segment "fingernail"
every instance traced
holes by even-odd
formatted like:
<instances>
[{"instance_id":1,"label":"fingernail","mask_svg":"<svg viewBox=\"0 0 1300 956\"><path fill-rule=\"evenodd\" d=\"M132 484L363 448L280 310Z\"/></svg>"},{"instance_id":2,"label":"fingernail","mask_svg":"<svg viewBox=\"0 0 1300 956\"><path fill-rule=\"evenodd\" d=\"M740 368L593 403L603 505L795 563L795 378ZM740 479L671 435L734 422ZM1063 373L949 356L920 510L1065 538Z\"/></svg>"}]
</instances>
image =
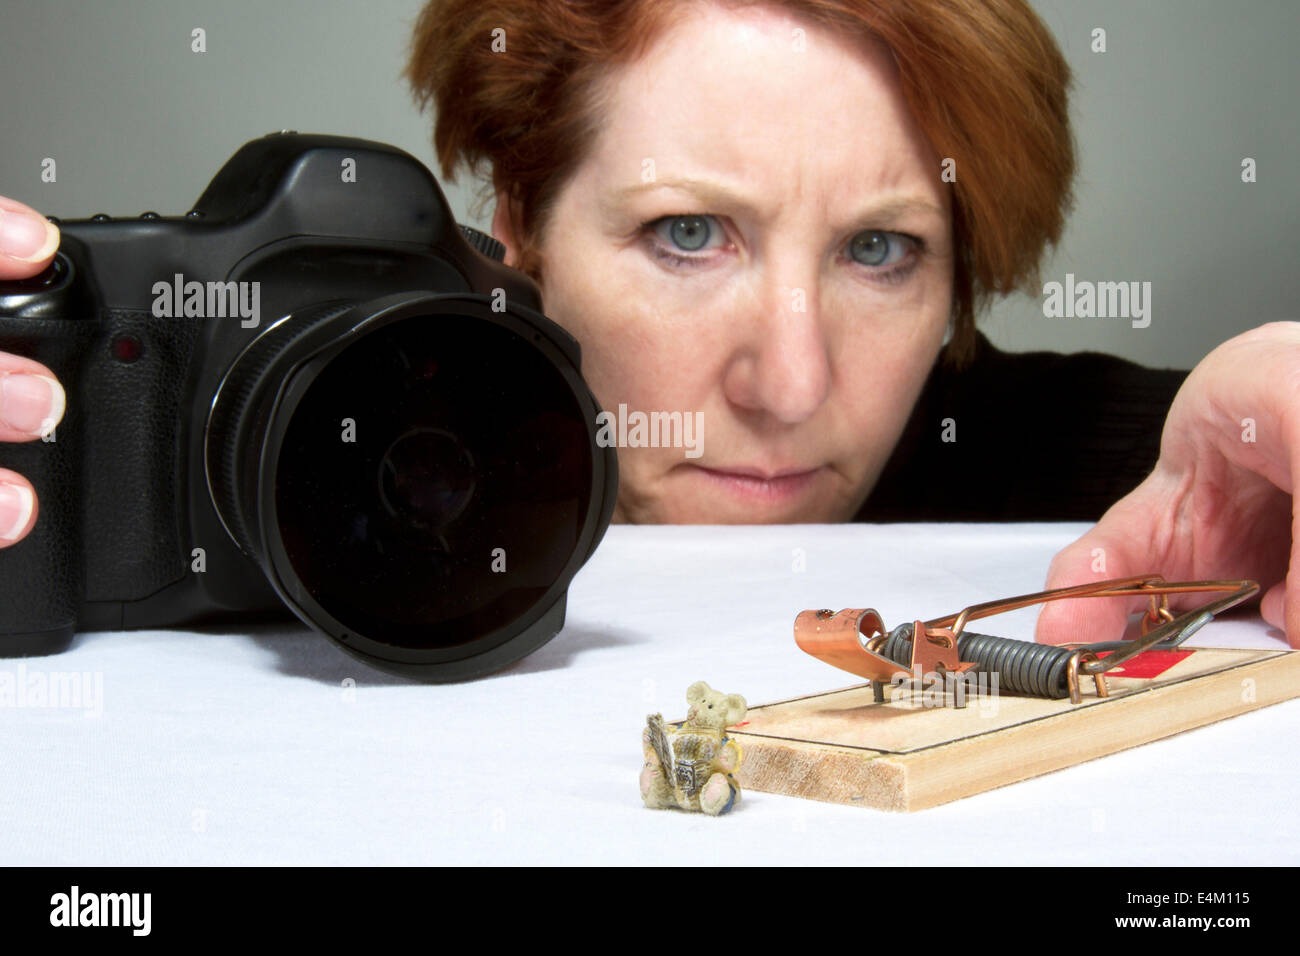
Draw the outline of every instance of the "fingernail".
<instances>
[{"instance_id":1,"label":"fingernail","mask_svg":"<svg viewBox=\"0 0 1300 956\"><path fill-rule=\"evenodd\" d=\"M22 262L35 262L51 256L58 247L60 238L58 229L44 217L24 212L9 210L0 210L0 254Z\"/></svg>"},{"instance_id":2,"label":"fingernail","mask_svg":"<svg viewBox=\"0 0 1300 956\"><path fill-rule=\"evenodd\" d=\"M35 436L45 436L60 421L66 406L65 392L57 381L47 376L25 373L11 373L0 380L0 421L14 429Z\"/></svg>"},{"instance_id":3,"label":"fingernail","mask_svg":"<svg viewBox=\"0 0 1300 956\"><path fill-rule=\"evenodd\" d=\"M30 489L22 485L7 483L0 483L0 541L14 541L30 519L34 506L34 497Z\"/></svg>"}]
</instances>

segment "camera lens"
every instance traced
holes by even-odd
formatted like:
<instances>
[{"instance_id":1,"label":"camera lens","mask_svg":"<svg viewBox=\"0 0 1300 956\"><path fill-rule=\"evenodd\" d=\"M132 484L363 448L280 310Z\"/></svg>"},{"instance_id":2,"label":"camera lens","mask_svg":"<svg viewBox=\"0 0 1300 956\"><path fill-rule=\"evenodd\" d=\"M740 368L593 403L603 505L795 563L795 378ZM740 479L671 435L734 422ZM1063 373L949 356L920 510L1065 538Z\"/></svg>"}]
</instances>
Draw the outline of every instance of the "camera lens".
<instances>
[{"instance_id":1,"label":"camera lens","mask_svg":"<svg viewBox=\"0 0 1300 956\"><path fill-rule=\"evenodd\" d=\"M395 305L370 303L297 320L298 331L268 330L265 343L236 362L252 371L209 422L209 446L219 431L236 445L213 492L229 528L259 559L290 607L347 648L378 662L453 680L498 667L529 652L550 636L541 617L562 601L568 582L604 532L609 456L594 443L595 405L572 364L521 316L493 312L483 303L442 296L408 297Z\"/></svg>"},{"instance_id":2,"label":"camera lens","mask_svg":"<svg viewBox=\"0 0 1300 956\"><path fill-rule=\"evenodd\" d=\"M472 498L476 484L473 458L460 440L445 428L415 427L400 435L383 454L378 471L379 497L389 515L411 530L411 543L426 542L462 514Z\"/></svg>"},{"instance_id":3,"label":"camera lens","mask_svg":"<svg viewBox=\"0 0 1300 956\"><path fill-rule=\"evenodd\" d=\"M323 364L294 407L279 449L275 491L276 521L290 564L313 598L345 627L389 644L415 648L449 647L469 642L520 616L560 574L578 543L591 489L588 429L571 389L553 364L525 338L502 325L467 316L413 316L364 336Z\"/></svg>"}]
</instances>

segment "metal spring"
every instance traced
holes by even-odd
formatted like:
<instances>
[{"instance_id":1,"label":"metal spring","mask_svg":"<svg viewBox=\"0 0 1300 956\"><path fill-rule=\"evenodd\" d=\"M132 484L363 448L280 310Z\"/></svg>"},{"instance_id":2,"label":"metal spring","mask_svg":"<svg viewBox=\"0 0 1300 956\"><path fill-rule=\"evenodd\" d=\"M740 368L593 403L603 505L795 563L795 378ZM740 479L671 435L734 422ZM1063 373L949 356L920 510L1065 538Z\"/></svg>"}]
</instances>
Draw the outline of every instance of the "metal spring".
<instances>
[{"instance_id":1,"label":"metal spring","mask_svg":"<svg viewBox=\"0 0 1300 956\"><path fill-rule=\"evenodd\" d=\"M1068 697L1068 665L1075 649L987 635L964 632L958 636L957 644L960 660L975 662L978 671L997 673L1000 688L1011 692L1055 699ZM911 663L912 624L901 624L891 632L878 653L906 667Z\"/></svg>"}]
</instances>

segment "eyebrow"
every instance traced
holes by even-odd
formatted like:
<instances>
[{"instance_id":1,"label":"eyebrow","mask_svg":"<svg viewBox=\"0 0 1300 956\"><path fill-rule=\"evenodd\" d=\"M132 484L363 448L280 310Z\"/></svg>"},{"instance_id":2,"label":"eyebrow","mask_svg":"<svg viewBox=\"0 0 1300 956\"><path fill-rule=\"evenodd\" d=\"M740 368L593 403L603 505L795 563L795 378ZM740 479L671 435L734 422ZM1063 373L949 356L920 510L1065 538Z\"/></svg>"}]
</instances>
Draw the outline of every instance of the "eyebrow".
<instances>
[{"instance_id":1,"label":"eyebrow","mask_svg":"<svg viewBox=\"0 0 1300 956\"><path fill-rule=\"evenodd\" d=\"M708 204L727 205L747 205L744 197L725 186L708 180L689 178L670 178L634 184L611 191L608 195L608 199L618 203L646 193L662 190L674 190L692 193ZM945 211L929 199L911 194L890 194L875 202L869 203L853 217L853 221L860 221L896 219L911 213L923 213L942 217Z\"/></svg>"}]
</instances>

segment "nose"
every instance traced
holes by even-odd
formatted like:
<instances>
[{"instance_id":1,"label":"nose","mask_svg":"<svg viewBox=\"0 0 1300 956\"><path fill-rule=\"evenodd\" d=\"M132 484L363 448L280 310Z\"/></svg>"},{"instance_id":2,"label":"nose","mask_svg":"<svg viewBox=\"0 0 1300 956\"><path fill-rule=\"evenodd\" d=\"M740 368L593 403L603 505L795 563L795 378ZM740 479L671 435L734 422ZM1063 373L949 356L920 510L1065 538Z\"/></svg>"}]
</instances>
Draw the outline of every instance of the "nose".
<instances>
[{"instance_id":1,"label":"nose","mask_svg":"<svg viewBox=\"0 0 1300 956\"><path fill-rule=\"evenodd\" d=\"M764 279L752 302L752 314L737 321L739 338L725 374L724 390L730 403L749 412L767 415L784 424L797 424L812 417L827 400L831 387L831 356L824 315L813 268L776 270Z\"/></svg>"}]
</instances>

